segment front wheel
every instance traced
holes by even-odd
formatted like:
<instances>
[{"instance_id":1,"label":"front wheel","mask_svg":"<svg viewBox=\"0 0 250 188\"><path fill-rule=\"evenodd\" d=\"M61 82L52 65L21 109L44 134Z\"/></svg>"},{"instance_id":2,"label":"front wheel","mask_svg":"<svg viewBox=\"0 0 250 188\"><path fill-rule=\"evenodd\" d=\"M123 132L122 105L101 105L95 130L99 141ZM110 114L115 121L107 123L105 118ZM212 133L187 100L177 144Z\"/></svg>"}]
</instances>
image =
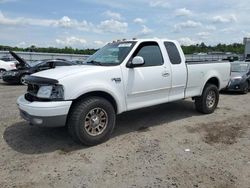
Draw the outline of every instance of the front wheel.
<instances>
[{"instance_id":1,"label":"front wheel","mask_svg":"<svg viewBox=\"0 0 250 188\"><path fill-rule=\"evenodd\" d=\"M207 84L204 89L202 95L203 96L197 97L195 99L195 106L197 111L206 114L210 114L214 112L217 107L219 100L219 93L218 89L215 85L211 84Z\"/></svg>"},{"instance_id":2,"label":"front wheel","mask_svg":"<svg viewBox=\"0 0 250 188\"><path fill-rule=\"evenodd\" d=\"M27 85L26 81L25 83L25 78L26 74L22 75L20 77L19 83L23 85Z\"/></svg>"},{"instance_id":3,"label":"front wheel","mask_svg":"<svg viewBox=\"0 0 250 188\"><path fill-rule=\"evenodd\" d=\"M3 73L7 71L3 69L0 69L0 78L2 78Z\"/></svg>"},{"instance_id":4,"label":"front wheel","mask_svg":"<svg viewBox=\"0 0 250 188\"><path fill-rule=\"evenodd\" d=\"M70 111L67 123L68 129L71 136L73 140L84 145L93 146L91 145L96 145L105 141L110 138L112 132L115 126L116 114L114 108L110 102L103 98L97 97L90 97L76 102Z\"/></svg>"}]
</instances>

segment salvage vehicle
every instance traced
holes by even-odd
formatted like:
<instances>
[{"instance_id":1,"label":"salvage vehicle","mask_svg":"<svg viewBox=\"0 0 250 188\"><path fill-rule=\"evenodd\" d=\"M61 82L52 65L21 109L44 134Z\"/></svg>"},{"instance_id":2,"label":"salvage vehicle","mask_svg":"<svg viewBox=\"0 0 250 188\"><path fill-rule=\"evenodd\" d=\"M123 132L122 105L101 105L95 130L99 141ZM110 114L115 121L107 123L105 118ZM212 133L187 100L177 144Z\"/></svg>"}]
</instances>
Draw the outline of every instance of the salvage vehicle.
<instances>
[{"instance_id":1,"label":"salvage vehicle","mask_svg":"<svg viewBox=\"0 0 250 188\"><path fill-rule=\"evenodd\" d=\"M2 60L0 60L0 80L2 77L2 75L4 72L16 69L16 66L15 61L11 61L7 62Z\"/></svg>"},{"instance_id":2,"label":"salvage vehicle","mask_svg":"<svg viewBox=\"0 0 250 188\"><path fill-rule=\"evenodd\" d=\"M184 54L178 42L174 41L159 39L139 39L141 40L120 41L109 43L87 59L84 65L66 67L40 72L27 77L25 80L28 84L27 94L21 96L16 100L20 111L20 115L32 125L37 126L54 127L67 126L71 137L77 142L86 145L95 145L106 141L111 135L116 123L116 115L124 112L187 98L194 98L196 109L200 112L206 114L213 113L216 108L219 101L219 91L227 86L230 78L230 62L186 62Z\"/></svg>"},{"instance_id":3,"label":"salvage vehicle","mask_svg":"<svg viewBox=\"0 0 250 188\"><path fill-rule=\"evenodd\" d=\"M2 78L4 82L17 84L21 84L25 85L25 79L24 81L25 76L30 75L37 72L46 70L54 68L60 66L67 66L76 65L72 62L60 59L52 60L47 60L37 61L32 63L28 63L23 59L13 52L10 52L11 55L19 62L16 66L16 69L14 70L7 71L2 74Z\"/></svg>"},{"instance_id":4,"label":"salvage vehicle","mask_svg":"<svg viewBox=\"0 0 250 188\"><path fill-rule=\"evenodd\" d=\"M231 63L231 76L230 81L227 88L225 89L228 91L235 91L240 92L243 94L247 94L250 88L250 62L233 62L235 63Z\"/></svg>"}]
</instances>

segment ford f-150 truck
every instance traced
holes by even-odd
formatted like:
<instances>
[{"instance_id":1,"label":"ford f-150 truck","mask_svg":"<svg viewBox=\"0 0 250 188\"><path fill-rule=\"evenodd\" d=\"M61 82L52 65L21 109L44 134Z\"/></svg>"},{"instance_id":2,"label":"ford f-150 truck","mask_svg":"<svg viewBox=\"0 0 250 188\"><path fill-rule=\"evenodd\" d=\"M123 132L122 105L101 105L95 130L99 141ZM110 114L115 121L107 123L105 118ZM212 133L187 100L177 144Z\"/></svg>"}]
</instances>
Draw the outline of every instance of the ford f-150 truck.
<instances>
[{"instance_id":1,"label":"ford f-150 truck","mask_svg":"<svg viewBox=\"0 0 250 188\"><path fill-rule=\"evenodd\" d=\"M216 109L219 99L219 91L227 86L230 78L230 63L221 61L215 62L186 62L185 57L180 45L175 41L155 39L139 39L141 40L120 41L109 43L87 59L84 65L68 67L61 67L56 69L39 72L25 78L28 85L27 93L16 100L20 110L20 115L32 125L52 127L67 126L70 134L75 141L85 145L95 145L105 141L110 137L116 123L116 115L128 111L174 101L188 98L192 98L195 102L195 106L198 111L205 114L210 114Z\"/></svg>"}]
</instances>

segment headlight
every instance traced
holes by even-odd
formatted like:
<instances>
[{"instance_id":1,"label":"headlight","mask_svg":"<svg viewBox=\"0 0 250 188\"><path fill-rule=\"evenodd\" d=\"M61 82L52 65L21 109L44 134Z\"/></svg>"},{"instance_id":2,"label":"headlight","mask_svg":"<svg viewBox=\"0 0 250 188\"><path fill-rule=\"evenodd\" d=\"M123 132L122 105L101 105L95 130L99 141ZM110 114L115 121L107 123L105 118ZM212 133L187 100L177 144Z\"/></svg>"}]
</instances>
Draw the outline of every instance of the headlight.
<instances>
[{"instance_id":1,"label":"headlight","mask_svg":"<svg viewBox=\"0 0 250 188\"><path fill-rule=\"evenodd\" d=\"M37 96L38 98L51 99L55 99L59 100L64 99L64 93L63 86L61 85L55 85L53 86L40 86L39 91L38 89Z\"/></svg>"},{"instance_id":2,"label":"headlight","mask_svg":"<svg viewBox=\"0 0 250 188\"><path fill-rule=\"evenodd\" d=\"M42 98L50 98L52 91L52 86L41 86L38 91L37 96L37 97Z\"/></svg>"}]
</instances>

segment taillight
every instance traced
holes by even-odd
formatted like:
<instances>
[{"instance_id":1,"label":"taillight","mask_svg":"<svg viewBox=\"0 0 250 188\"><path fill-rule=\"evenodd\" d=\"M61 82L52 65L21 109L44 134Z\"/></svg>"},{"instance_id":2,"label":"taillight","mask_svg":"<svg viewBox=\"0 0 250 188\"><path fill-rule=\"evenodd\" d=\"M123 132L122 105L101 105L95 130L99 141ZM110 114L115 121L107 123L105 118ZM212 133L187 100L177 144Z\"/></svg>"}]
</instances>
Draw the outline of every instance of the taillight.
<instances>
[{"instance_id":1,"label":"taillight","mask_svg":"<svg viewBox=\"0 0 250 188\"><path fill-rule=\"evenodd\" d=\"M13 68L16 68L16 65L14 64L9 65Z\"/></svg>"}]
</instances>

